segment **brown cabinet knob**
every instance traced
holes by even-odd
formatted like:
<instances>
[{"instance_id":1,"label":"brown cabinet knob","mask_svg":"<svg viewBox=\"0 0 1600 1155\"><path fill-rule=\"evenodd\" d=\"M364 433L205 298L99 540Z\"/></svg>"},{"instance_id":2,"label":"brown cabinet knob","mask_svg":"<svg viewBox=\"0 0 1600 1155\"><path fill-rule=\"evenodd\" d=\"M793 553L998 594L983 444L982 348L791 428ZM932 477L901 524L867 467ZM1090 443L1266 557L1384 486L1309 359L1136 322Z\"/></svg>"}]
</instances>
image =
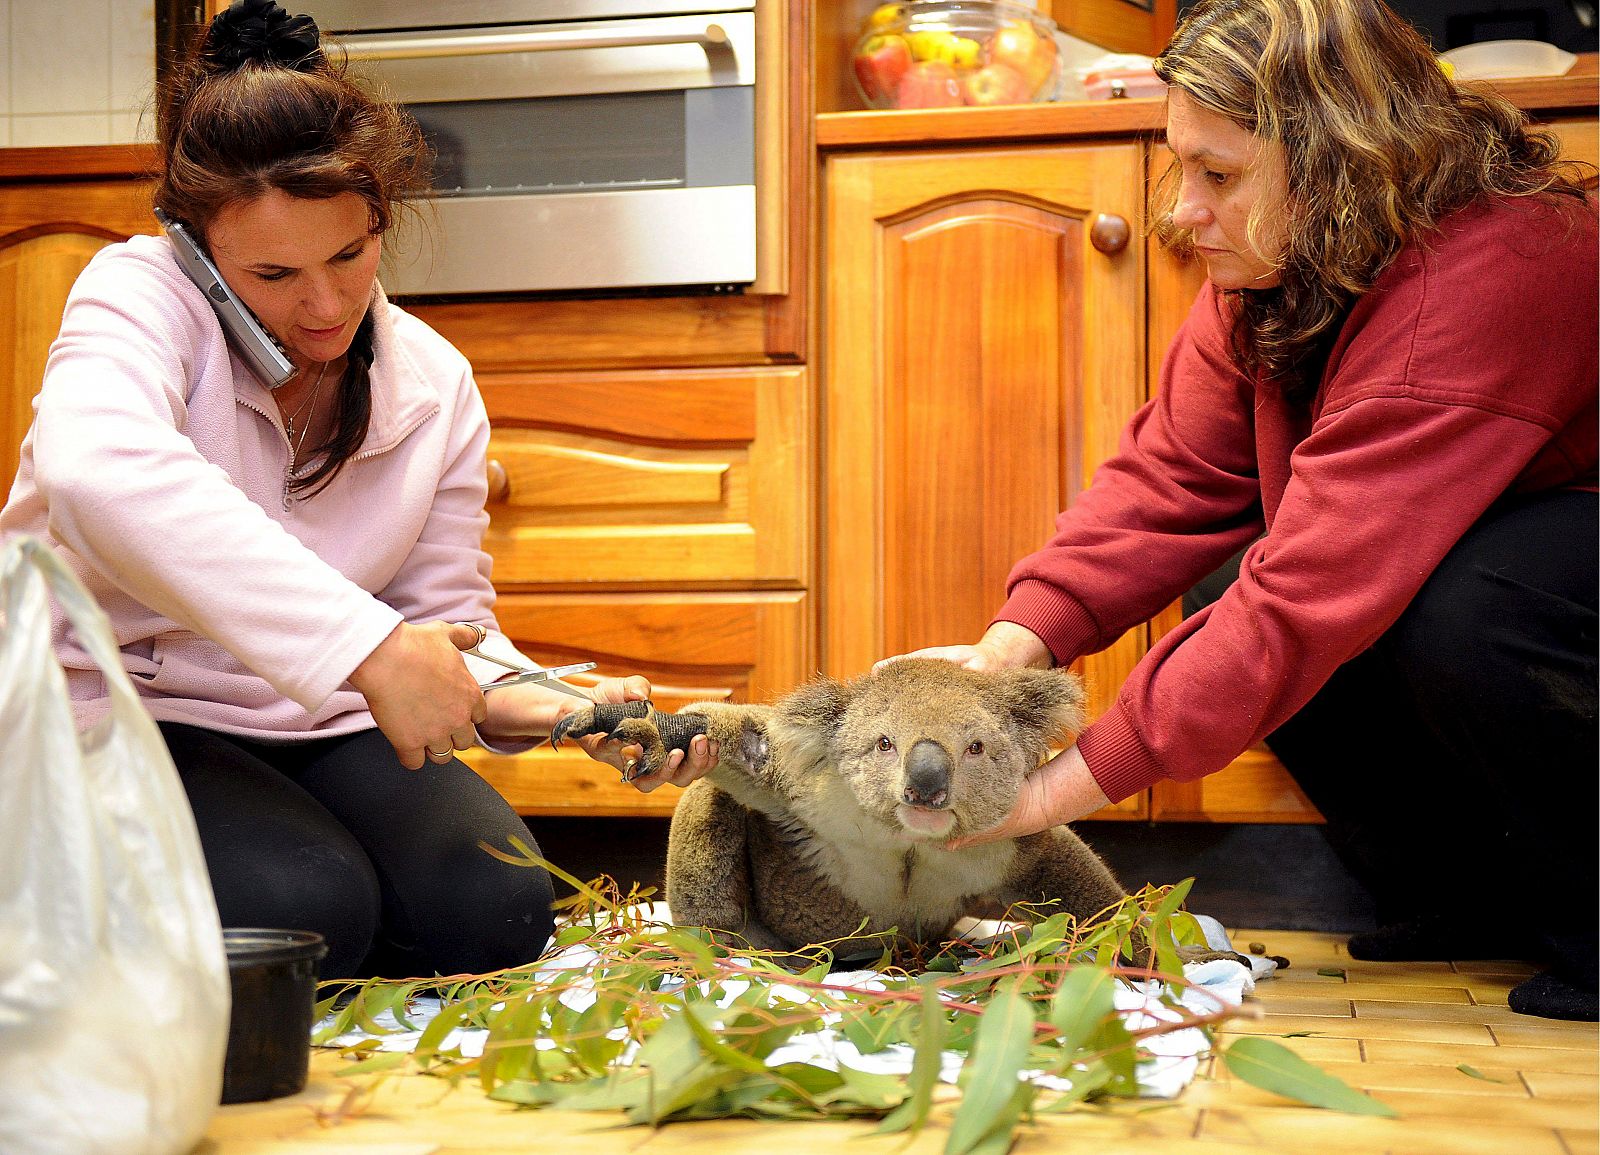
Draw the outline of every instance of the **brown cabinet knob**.
<instances>
[{"instance_id":1,"label":"brown cabinet knob","mask_svg":"<svg viewBox=\"0 0 1600 1155\"><path fill-rule=\"evenodd\" d=\"M496 459L490 458L487 463L488 499L489 503L503 503L509 499L511 490L509 477L503 465Z\"/></svg>"},{"instance_id":2,"label":"brown cabinet knob","mask_svg":"<svg viewBox=\"0 0 1600 1155\"><path fill-rule=\"evenodd\" d=\"M1126 219L1116 214L1101 213L1097 215L1091 227L1090 238L1093 247L1101 253L1109 255L1121 252L1127 245L1131 235L1130 227Z\"/></svg>"}]
</instances>

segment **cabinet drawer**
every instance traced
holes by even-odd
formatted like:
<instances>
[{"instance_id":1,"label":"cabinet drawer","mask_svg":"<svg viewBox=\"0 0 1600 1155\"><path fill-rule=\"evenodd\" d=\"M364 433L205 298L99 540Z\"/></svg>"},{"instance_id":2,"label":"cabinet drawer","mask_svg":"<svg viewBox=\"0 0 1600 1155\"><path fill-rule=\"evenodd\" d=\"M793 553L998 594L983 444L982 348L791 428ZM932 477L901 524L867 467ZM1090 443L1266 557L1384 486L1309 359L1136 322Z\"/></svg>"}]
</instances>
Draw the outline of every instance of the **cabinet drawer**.
<instances>
[{"instance_id":1,"label":"cabinet drawer","mask_svg":"<svg viewBox=\"0 0 1600 1155\"><path fill-rule=\"evenodd\" d=\"M485 538L497 587L615 585L805 585L811 537L811 418L803 368L780 369L526 374L485 373L479 381L493 425L489 453L491 524Z\"/></svg>"},{"instance_id":2,"label":"cabinet drawer","mask_svg":"<svg viewBox=\"0 0 1600 1155\"><path fill-rule=\"evenodd\" d=\"M595 675L643 674L651 680L656 706L670 711L697 700L772 702L814 673L806 621L806 593L799 591L739 593L512 594L500 597L496 613L502 629L531 657L548 664L590 659L598 663ZM517 756L494 755L477 749L462 756L523 814L615 816L670 814L681 791L668 785L646 795L619 781L615 771L572 747L556 752L547 745Z\"/></svg>"}]
</instances>

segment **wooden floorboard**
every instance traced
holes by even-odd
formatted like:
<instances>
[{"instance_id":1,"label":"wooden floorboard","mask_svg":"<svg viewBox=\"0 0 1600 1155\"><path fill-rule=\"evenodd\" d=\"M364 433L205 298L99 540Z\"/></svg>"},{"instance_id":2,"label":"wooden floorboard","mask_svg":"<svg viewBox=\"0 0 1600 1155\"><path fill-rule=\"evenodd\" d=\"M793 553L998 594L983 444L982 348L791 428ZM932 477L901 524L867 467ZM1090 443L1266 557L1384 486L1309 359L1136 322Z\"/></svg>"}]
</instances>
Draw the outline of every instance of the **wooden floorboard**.
<instances>
[{"instance_id":1,"label":"wooden floorboard","mask_svg":"<svg viewBox=\"0 0 1600 1155\"><path fill-rule=\"evenodd\" d=\"M1248 1151L1322 1155L1600 1155L1600 1033L1595 1024L1564 1023L1518 1016L1506 1007L1506 993L1533 969L1516 961L1375 964L1350 960L1339 936L1237 928L1235 942L1258 941L1292 961L1291 969L1258 985L1261 1019L1230 1022L1223 1032L1278 1037L1296 1053L1396 1108L1398 1119L1358 1117L1300 1106L1231 1078L1219 1063L1172 1103L1149 1100L1043 1119L1022 1134L1012 1155L1044 1155L1078 1148L1125 1155L1232 1155ZM313 1081L304 1094L280 1101L220 1108L197 1155L498 1155L527 1150L556 1150L562 1155L688 1155L845 1151L862 1155L937 1155L944 1149L946 1113L916 1138L870 1137L871 1123L774 1124L735 1120L669 1126L656 1133L617 1127L616 1116L519 1111L487 1101L472 1086L449 1087L427 1077L390 1077L372 1093L363 1113L330 1125L325 1116L354 1086L331 1075L344 1061L323 1052L313 1060Z\"/></svg>"}]
</instances>

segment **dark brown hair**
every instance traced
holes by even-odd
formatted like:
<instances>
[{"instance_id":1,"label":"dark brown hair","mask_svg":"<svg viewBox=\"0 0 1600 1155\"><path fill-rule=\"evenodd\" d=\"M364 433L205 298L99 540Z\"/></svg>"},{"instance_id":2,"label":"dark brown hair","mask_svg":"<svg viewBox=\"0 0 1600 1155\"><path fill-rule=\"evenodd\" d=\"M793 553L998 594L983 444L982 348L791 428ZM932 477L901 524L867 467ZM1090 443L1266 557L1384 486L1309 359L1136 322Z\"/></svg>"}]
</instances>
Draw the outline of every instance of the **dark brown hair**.
<instances>
[{"instance_id":1,"label":"dark brown hair","mask_svg":"<svg viewBox=\"0 0 1600 1155\"><path fill-rule=\"evenodd\" d=\"M1284 150L1288 225L1276 289L1238 291L1233 341L1236 360L1244 370L1277 381L1296 404L1308 405L1316 391L1322 361L1354 299L1367 291L1400 252L1452 212L1488 196L1528 197L1551 192L1583 196L1580 167L1562 162L1554 135L1532 129L1519 109L1491 92L1452 82L1421 35L1379 0L1202 0L1186 16L1154 66L1159 76L1199 104ZM1180 253L1192 246L1192 237L1171 222L1179 184L1176 164L1163 177L1155 195L1155 232ZM1253 241L1262 222L1254 216L1248 224Z\"/></svg>"},{"instance_id":2,"label":"dark brown hair","mask_svg":"<svg viewBox=\"0 0 1600 1155\"><path fill-rule=\"evenodd\" d=\"M218 213L228 204L252 200L274 190L303 199L324 199L354 192L367 203L372 234L387 232L408 197L427 188L432 156L415 121L399 105L370 93L346 74L344 62L329 57L309 16L291 16L270 0L240 0L214 18L182 64L165 79L157 96L157 134L162 165L154 194L155 207L190 225L203 242ZM336 396L334 425L317 468L290 480L293 491L313 494L329 484L364 440L370 415L371 315L359 327Z\"/></svg>"}]
</instances>

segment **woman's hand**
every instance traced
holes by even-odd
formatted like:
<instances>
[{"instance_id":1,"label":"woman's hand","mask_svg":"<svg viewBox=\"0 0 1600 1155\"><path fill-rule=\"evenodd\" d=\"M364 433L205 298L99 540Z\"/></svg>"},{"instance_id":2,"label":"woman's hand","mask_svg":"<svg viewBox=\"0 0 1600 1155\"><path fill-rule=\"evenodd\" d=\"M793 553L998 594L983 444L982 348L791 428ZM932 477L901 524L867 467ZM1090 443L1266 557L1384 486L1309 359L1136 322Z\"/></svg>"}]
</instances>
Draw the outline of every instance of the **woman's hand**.
<instances>
[{"instance_id":1,"label":"woman's hand","mask_svg":"<svg viewBox=\"0 0 1600 1155\"><path fill-rule=\"evenodd\" d=\"M490 716L483 729L487 737L518 740L549 735L560 720L583 706L579 698L529 682L489 692ZM666 762L656 773L632 779L632 784L646 794L667 782L683 787L704 775L718 763L718 745L700 734L691 741L689 752L670 751ZM574 739L591 758L617 768L619 775L631 770L643 753L640 746L607 739L601 734ZM636 675L623 678L604 678L584 691L597 703L618 703L649 700L652 686L646 678Z\"/></svg>"},{"instance_id":2,"label":"woman's hand","mask_svg":"<svg viewBox=\"0 0 1600 1155\"><path fill-rule=\"evenodd\" d=\"M881 660L874 668L908 657L946 660L969 669L988 672L1018 667L1050 668L1054 663L1053 655L1043 641L1031 631L1013 623L1001 621L992 624L979 642L973 645L958 645L926 648Z\"/></svg>"},{"instance_id":3,"label":"woman's hand","mask_svg":"<svg viewBox=\"0 0 1600 1155\"><path fill-rule=\"evenodd\" d=\"M995 827L951 840L945 845L951 850L990 842L1021 837L1082 818L1111 803L1092 776L1077 746L1073 745L1025 779L1017 801L1008 815Z\"/></svg>"},{"instance_id":4,"label":"woman's hand","mask_svg":"<svg viewBox=\"0 0 1600 1155\"><path fill-rule=\"evenodd\" d=\"M473 626L438 622L416 625L403 622L351 673L348 680L365 697L376 724L395 749L400 762L409 769L420 769L430 760L441 763L448 761L456 750L469 748L477 742L475 726L488 716L484 697L460 653L475 644L478 636Z\"/></svg>"}]
</instances>

